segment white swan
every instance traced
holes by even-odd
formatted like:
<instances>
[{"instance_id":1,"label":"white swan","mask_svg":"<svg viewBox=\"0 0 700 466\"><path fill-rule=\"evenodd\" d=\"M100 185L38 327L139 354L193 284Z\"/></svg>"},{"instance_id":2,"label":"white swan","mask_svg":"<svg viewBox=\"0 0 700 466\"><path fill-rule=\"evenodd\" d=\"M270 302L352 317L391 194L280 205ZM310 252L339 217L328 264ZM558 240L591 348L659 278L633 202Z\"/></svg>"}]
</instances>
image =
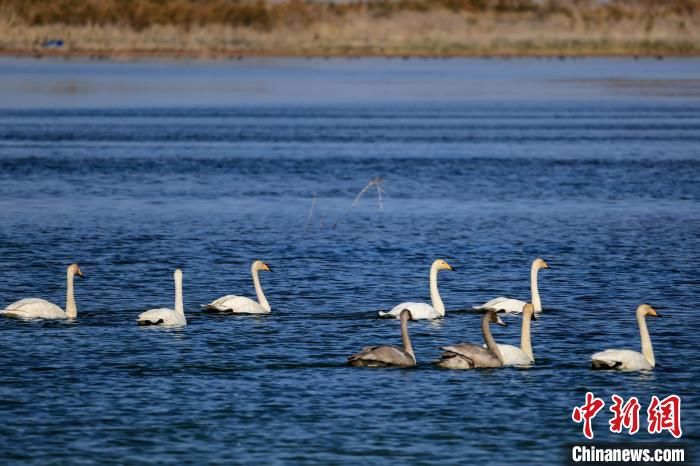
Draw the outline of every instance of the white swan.
<instances>
[{"instance_id":1,"label":"white swan","mask_svg":"<svg viewBox=\"0 0 700 466\"><path fill-rule=\"evenodd\" d=\"M498 297L487 302L479 306L474 306L473 309L478 310L487 310L504 311L507 313L518 313L522 312L523 306L527 303L524 301L503 297ZM533 261L531 268L531 292L532 302L535 312L542 312L542 307L538 287L538 271L541 269L551 269L544 260L538 258Z\"/></svg>"},{"instance_id":2,"label":"white swan","mask_svg":"<svg viewBox=\"0 0 700 466\"><path fill-rule=\"evenodd\" d=\"M273 271L267 264L257 259L251 266L251 271L258 302L246 297L234 295L227 295L217 299L203 307L212 311L251 314L266 314L271 312L271 308L263 292L258 275L259 270L271 272Z\"/></svg>"},{"instance_id":3,"label":"white swan","mask_svg":"<svg viewBox=\"0 0 700 466\"><path fill-rule=\"evenodd\" d=\"M651 341L644 316L662 317L652 307L647 304L642 304L637 307L636 316L640 331L641 341L641 353L631 350L609 349L592 355L592 369L613 369L626 371L649 370L655 368L655 359Z\"/></svg>"},{"instance_id":4,"label":"white swan","mask_svg":"<svg viewBox=\"0 0 700 466\"><path fill-rule=\"evenodd\" d=\"M181 269L176 269L174 273L175 291L175 309L161 308L148 310L139 315L137 321L139 325L185 326L187 325L186 319L184 313L182 289L183 275Z\"/></svg>"},{"instance_id":5,"label":"white swan","mask_svg":"<svg viewBox=\"0 0 700 466\"><path fill-rule=\"evenodd\" d=\"M11 304L1 311L0 314L10 317L29 319L37 318L42 319L72 319L77 317L77 311L73 287L74 276L84 277L78 265L79 264L71 264L67 269L66 306L65 311L56 305L43 299L33 298L23 299Z\"/></svg>"},{"instance_id":6,"label":"white swan","mask_svg":"<svg viewBox=\"0 0 700 466\"><path fill-rule=\"evenodd\" d=\"M407 309L410 311L413 320L426 319L434 319L444 317L445 313L445 308L439 293L437 283L438 270L449 270L454 271L456 270L445 261L441 259L437 259L433 263L430 270L430 291L432 306L426 303L406 302L399 304L387 312L379 311L379 317L392 317L399 318L402 310Z\"/></svg>"},{"instance_id":7,"label":"white swan","mask_svg":"<svg viewBox=\"0 0 700 466\"><path fill-rule=\"evenodd\" d=\"M521 340L520 347L506 344L497 344L503 359L503 364L507 366L525 366L534 363L534 357L531 344L530 327L531 320L537 320L534 310L534 306L530 303L526 303L523 309L522 321Z\"/></svg>"}]
</instances>

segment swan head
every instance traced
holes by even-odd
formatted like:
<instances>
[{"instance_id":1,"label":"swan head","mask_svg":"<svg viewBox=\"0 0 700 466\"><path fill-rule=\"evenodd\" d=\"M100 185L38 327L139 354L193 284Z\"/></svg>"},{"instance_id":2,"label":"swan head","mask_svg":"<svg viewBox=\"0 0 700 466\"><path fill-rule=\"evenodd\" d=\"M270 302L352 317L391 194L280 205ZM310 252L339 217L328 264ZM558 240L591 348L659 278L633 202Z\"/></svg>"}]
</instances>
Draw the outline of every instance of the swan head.
<instances>
[{"instance_id":1,"label":"swan head","mask_svg":"<svg viewBox=\"0 0 700 466\"><path fill-rule=\"evenodd\" d=\"M535 314L535 310L533 304L529 303L526 303L523 307L522 314L523 312L523 316L528 316L533 320L537 320L537 318Z\"/></svg>"},{"instance_id":2,"label":"swan head","mask_svg":"<svg viewBox=\"0 0 700 466\"><path fill-rule=\"evenodd\" d=\"M80 277L81 278L85 278L78 264L77 263L73 263L68 267L68 271L71 275Z\"/></svg>"},{"instance_id":3,"label":"swan head","mask_svg":"<svg viewBox=\"0 0 700 466\"><path fill-rule=\"evenodd\" d=\"M544 259L538 258L533 261L533 264L534 268L539 269L548 269L552 268L543 260Z\"/></svg>"},{"instance_id":4,"label":"swan head","mask_svg":"<svg viewBox=\"0 0 700 466\"><path fill-rule=\"evenodd\" d=\"M405 321L412 320L412 315L409 309L403 309L400 314L399 316L401 321Z\"/></svg>"},{"instance_id":5,"label":"swan head","mask_svg":"<svg viewBox=\"0 0 700 466\"><path fill-rule=\"evenodd\" d=\"M639 305L636 312L638 316L639 315L644 316L661 317L661 315L657 313L656 309L655 309L651 306L647 304L642 304L640 305Z\"/></svg>"},{"instance_id":6,"label":"swan head","mask_svg":"<svg viewBox=\"0 0 700 466\"><path fill-rule=\"evenodd\" d=\"M494 323L498 324L502 326L507 326L507 324L501 320L501 319L496 312L497 311L490 310L485 314L484 319L485 320L490 323Z\"/></svg>"},{"instance_id":7,"label":"swan head","mask_svg":"<svg viewBox=\"0 0 700 466\"><path fill-rule=\"evenodd\" d=\"M272 272L272 270L270 266L264 262L260 260L256 260L253 264L253 270L265 271Z\"/></svg>"},{"instance_id":8,"label":"swan head","mask_svg":"<svg viewBox=\"0 0 700 466\"><path fill-rule=\"evenodd\" d=\"M182 279L183 274L181 269L177 268L174 272L174 279Z\"/></svg>"},{"instance_id":9,"label":"swan head","mask_svg":"<svg viewBox=\"0 0 700 466\"><path fill-rule=\"evenodd\" d=\"M438 270L446 270L455 271L457 270L450 265L444 260L442 259L438 259L434 261L433 266L435 268Z\"/></svg>"}]
</instances>

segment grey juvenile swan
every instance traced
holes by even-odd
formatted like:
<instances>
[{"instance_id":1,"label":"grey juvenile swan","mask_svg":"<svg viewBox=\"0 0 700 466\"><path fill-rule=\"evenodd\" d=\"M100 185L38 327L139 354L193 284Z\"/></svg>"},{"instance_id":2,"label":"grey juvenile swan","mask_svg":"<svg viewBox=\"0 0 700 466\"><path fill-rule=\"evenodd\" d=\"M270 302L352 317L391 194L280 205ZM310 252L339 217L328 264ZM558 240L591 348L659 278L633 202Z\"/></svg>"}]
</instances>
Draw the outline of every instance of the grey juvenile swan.
<instances>
[{"instance_id":1,"label":"grey juvenile swan","mask_svg":"<svg viewBox=\"0 0 700 466\"><path fill-rule=\"evenodd\" d=\"M347 362L352 366L375 367L389 367L393 366L404 367L416 366L416 359L412 347L408 333L407 324L408 320L412 319L411 313L408 309L404 309L400 314L401 332L402 337L403 349L395 346L371 346L365 347L358 353L349 357Z\"/></svg>"},{"instance_id":2,"label":"grey juvenile swan","mask_svg":"<svg viewBox=\"0 0 700 466\"><path fill-rule=\"evenodd\" d=\"M503 358L497 344L490 333L489 323L497 323L504 326L506 325L498 316L495 311L491 310L486 313L482 319L482 330L487 348L474 344L466 343L441 347L445 351L442 355L440 360L435 363L442 368L455 369L492 368L503 366Z\"/></svg>"}]
</instances>

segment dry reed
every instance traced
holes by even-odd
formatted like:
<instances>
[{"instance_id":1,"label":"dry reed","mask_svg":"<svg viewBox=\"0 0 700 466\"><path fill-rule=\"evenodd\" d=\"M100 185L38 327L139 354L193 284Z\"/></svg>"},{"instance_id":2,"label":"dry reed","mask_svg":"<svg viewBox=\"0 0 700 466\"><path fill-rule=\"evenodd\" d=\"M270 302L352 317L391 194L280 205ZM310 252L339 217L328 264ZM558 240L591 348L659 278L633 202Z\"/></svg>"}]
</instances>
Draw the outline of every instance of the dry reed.
<instances>
[{"instance_id":1,"label":"dry reed","mask_svg":"<svg viewBox=\"0 0 700 466\"><path fill-rule=\"evenodd\" d=\"M700 0L612 0L604 2L593 0L407 0L331 3L291 0L274 2L221 0L1 0L0 5L0 51L7 53L48 53L74 55L138 56L143 55L214 57L242 55L621 55L697 54L700 50ZM61 38L65 45L60 49L48 52L41 47L50 38Z\"/></svg>"}]
</instances>

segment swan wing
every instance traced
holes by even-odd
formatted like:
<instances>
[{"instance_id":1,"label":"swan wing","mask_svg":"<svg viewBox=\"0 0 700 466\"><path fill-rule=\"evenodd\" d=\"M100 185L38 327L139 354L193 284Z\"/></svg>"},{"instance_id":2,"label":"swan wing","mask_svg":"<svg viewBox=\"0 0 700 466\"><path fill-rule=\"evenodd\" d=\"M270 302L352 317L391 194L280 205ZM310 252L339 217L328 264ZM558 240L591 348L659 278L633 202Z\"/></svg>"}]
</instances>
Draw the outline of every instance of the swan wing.
<instances>
[{"instance_id":1,"label":"swan wing","mask_svg":"<svg viewBox=\"0 0 700 466\"><path fill-rule=\"evenodd\" d=\"M523 307L526 303L520 300L502 297L498 297L487 302L479 306L474 307L475 310L485 310L504 311L507 313L521 313Z\"/></svg>"},{"instance_id":2,"label":"swan wing","mask_svg":"<svg viewBox=\"0 0 700 466\"><path fill-rule=\"evenodd\" d=\"M26 319L37 318L49 319L66 318L65 312L58 306L43 299L33 298L27 298L13 303L6 307L2 313L9 317L26 318Z\"/></svg>"},{"instance_id":3,"label":"swan wing","mask_svg":"<svg viewBox=\"0 0 700 466\"><path fill-rule=\"evenodd\" d=\"M139 315L137 320L140 325L158 325L173 326L186 325L186 320L182 314L172 309L164 308L158 308L156 309L152 309L144 312Z\"/></svg>"},{"instance_id":4,"label":"swan wing","mask_svg":"<svg viewBox=\"0 0 700 466\"><path fill-rule=\"evenodd\" d=\"M470 343L462 343L460 344L441 347L444 351L441 360L438 364L449 368L449 365L440 363L446 363L450 360L456 357L462 358L470 362L468 368L489 367L502 367L502 363L495 354L486 348Z\"/></svg>"},{"instance_id":5,"label":"swan wing","mask_svg":"<svg viewBox=\"0 0 700 466\"><path fill-rule=\"evenodd\" d=\"M380 317L394 317L398 319L402 310L407 309L411 312L412 320L427 319L434 319L442 317L432 306L426 303L408 302L404 302L394 307L388 312L379 312Z\"/></svg>"},{"instance_id":6,"label":"swan wing","mask_svg":"<svg viewBox=\"0 0 700 466\"><path fill-rule=\"evenodd\" d=\"M225 304L228 300L232 299L237 298L237 295L225 295L217 299L206 305L203 306L206 307L219 307Z\"/></svg>"},{"instance_id":7,"label":"swan wing","mask_svg":"<svg viewBox=\"0 0 700 466\"><path fill-rule=\"evenodd\" d=\"M208 309L223 312L243 313L256 314L268 313L271 312L261 306L258 302L246 297L234 295L227 295L216 300L205 307Z\"/></svg>"},{"instance_id":8,"label":"swan wing","mask_svg":"<svg viewBox=\"0 0 700 466\"><path fill-rule=\"evenodd\" d=\"M358 353L349 357L348 360L349 364L359 366L370 366L374 367L385 366L415 366L415 360L407 353L401 349L395 346L374 346L372 347L366 347Z\"/></svg>"},{"instance_id":9,"label":"swan wing","mask_svg":"<svg viewBox=\"0 0 700 466\"><path fill-rule=\"evenodd\" d=\"M651 369L653 368L643 355L637 351L621 349L609 349L591 355L592 364L592 368L597 369L637 370Z\"/></svg>"}]
</instances>

